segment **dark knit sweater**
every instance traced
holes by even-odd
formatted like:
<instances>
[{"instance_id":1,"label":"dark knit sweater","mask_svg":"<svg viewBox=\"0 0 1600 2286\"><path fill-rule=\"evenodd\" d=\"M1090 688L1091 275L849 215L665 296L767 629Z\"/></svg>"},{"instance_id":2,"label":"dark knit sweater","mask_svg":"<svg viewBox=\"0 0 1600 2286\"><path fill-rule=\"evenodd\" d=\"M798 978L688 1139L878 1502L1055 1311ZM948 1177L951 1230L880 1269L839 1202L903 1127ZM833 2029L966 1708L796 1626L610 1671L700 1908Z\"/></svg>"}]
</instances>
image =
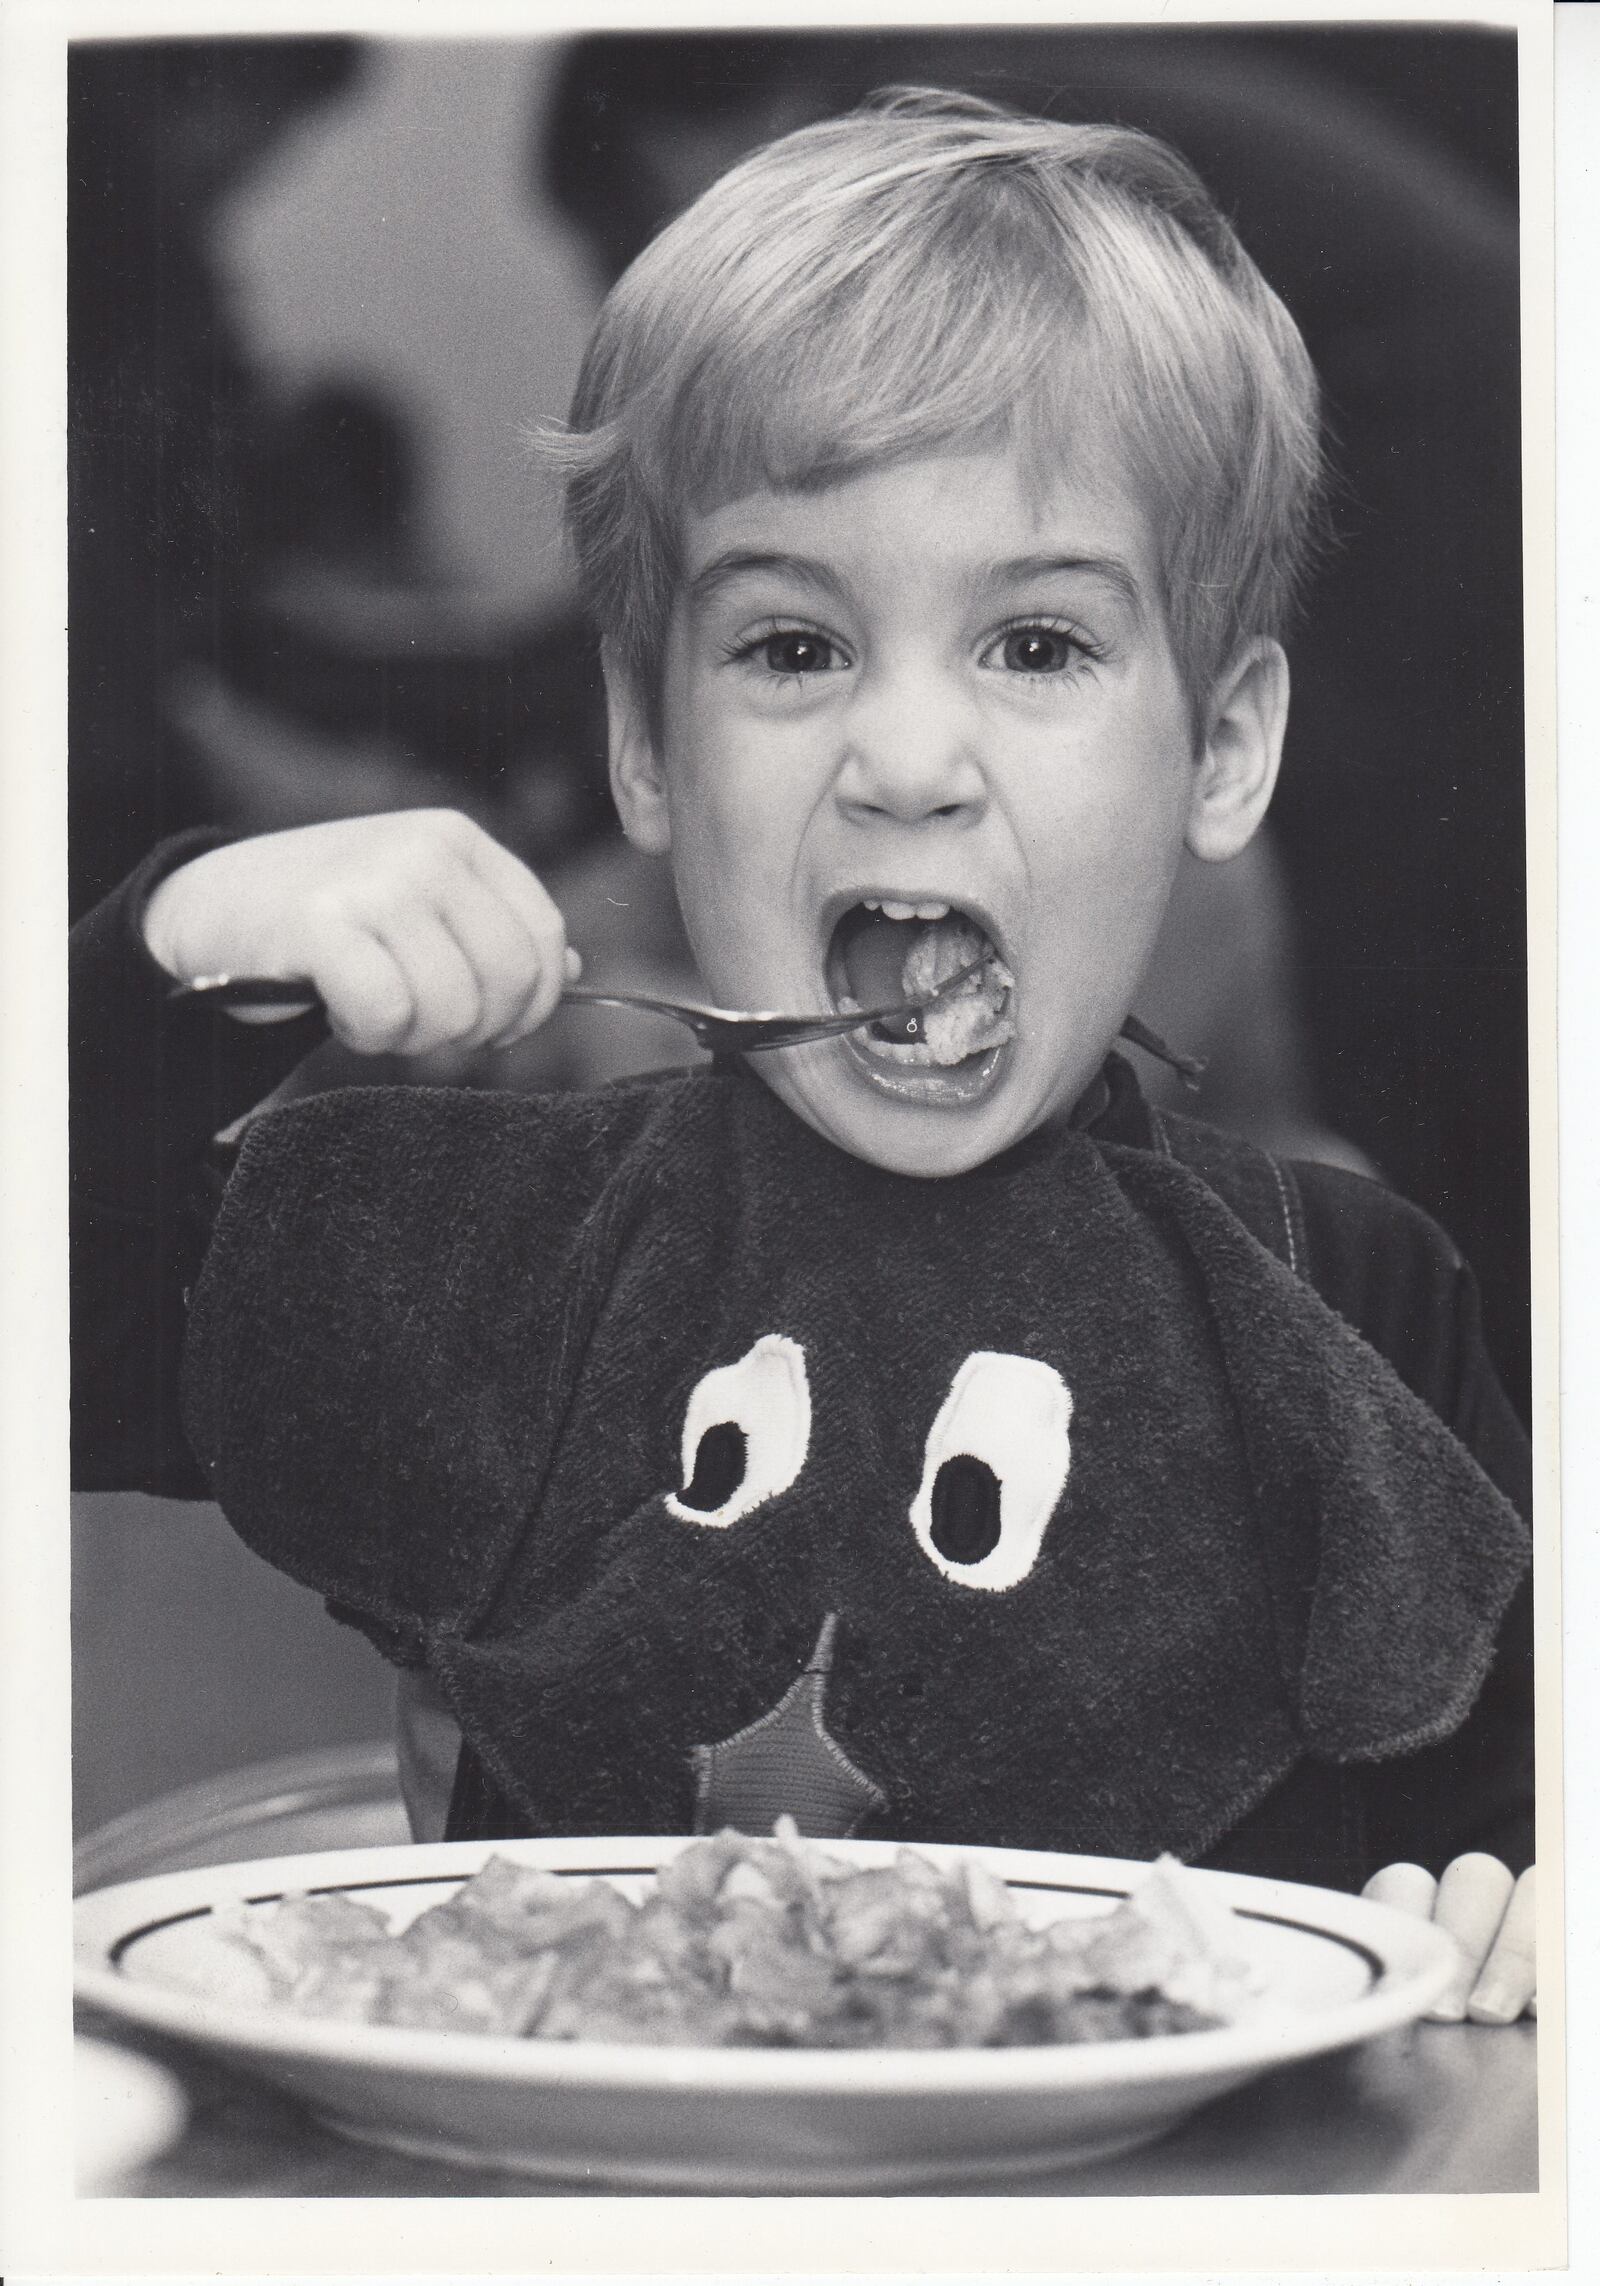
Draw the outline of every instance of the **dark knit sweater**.
<instances>
[{"instance_id":1,"label":"dark knit sweater","mask_svg":"<svg viewBox=\"0 0 1600 2286\"><path fill-rule=\"evenodd\" d=\"M1481 1352L1471 1282L1441 1233L1375 1185L1302 1166L1296 1269L1276 1260L1179 1153L1169 1156L1123 1065L1091 1132L1033 1141L971 1176L924 1184L843 1159L745 1075L692 1076L547 1101L388 1088L316 1098L255 1123L212 1238L185 1201L185 1173L205 1139L304 1044L170 1011L131 943L127 905L92 916L78 942L75 1181L81 1181L77 1419L84 1481L216 1495L243 1536L442 1689L491 1781L528 1830L679 1830L790 1798L815 1828L1197 1858L1349 1885L1394 1855L1435 1861L1471 1845L1526 1860L1530 1791L1524 1448ZM177 1399L185 1288L193 1286L186 1420Z\"/></svg>"}]
</instances>

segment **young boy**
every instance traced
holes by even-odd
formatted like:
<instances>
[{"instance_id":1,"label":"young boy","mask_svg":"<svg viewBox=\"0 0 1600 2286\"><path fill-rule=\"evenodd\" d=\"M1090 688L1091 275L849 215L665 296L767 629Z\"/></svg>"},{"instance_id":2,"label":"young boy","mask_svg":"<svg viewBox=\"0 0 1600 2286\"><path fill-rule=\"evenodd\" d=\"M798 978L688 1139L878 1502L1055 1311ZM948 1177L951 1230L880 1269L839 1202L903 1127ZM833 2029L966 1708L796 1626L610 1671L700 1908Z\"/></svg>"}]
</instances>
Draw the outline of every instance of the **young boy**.
<instances>
[{"instance_id":1,"label":"young boy","mask_svg":"<svg viewBox=\"0 0 1600 2286\"><path fill-rule=\"evenodd\" d=\"M1178 865L1234 857L1271 799L1289 693L1280 636L1306 545L1318 472L1315 383L1296 329L1183 163L1136 133L1021 120L961 97L908 96L789 137L737 168L646 250L605 306L563 444L576 557L606 645L615 799L633 842L667 857L711 998L755 1009L871 1008L970 970L926 1018L564 1100L387 1088L316 1097L253 1123L217 1216L189 1211L192 1162L317 1036L315 1020L255 1026L167 997L171 980L240 972L313 982L340 1039L368 1051L511 1042L544 1021L576 965L556 909L525 867L458 817L355 820L228 846L169 846L83 928L79 1031L80 1401L86 1481L213 1495L251 1545L323 1594L400 1667L408 1787L419 1832L460 1833L765 1828L786 1809L808 1830L1152 1854L1402 1894L1438 1903L1467 1946L1455 2007L1498 2019L1528 1999L1531 1835L1525 1447L1482 1352L1470 1277L1437 1229L1379 1188L1152 1115L1115 1055Z\"/></svg>"}]
</instances>

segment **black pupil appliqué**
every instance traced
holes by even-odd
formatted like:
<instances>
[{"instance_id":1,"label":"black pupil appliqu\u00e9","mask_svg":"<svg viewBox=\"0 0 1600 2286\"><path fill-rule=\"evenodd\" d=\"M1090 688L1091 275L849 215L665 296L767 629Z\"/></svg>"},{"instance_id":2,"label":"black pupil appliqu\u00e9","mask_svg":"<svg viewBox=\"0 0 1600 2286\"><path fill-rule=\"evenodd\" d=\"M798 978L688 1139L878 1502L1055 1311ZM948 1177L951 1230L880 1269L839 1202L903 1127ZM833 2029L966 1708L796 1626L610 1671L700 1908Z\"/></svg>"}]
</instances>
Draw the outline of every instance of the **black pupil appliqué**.
<instances>
[{"instance_id":1,"label":"black pupil appliqu\u00e9","mask_svg":"<svg viewBox=\"0 0 1600 2286\"><path fill-rule=\"evenodd\" d=\"M935 1549L950 1562L973 1566L988 1556L999 1542L1001 1527L1001 1489L998 1477L988 1465L970 1454L957 1454L942 1463L932 1486L930 1535Z\"/></svg>"},{"instance_id":2,"label":"black pupil appliqu\u00e9","mask_svg":"<svg viewBox=\"0 0 1600 2286\"><path fill-rule=\"evenodd\" d=\"M747 1466L747 1440L744 1432L735 1422L722 1422L707 1429L699 1439L691 1482L678 1496L683 1506L708 1513L722 1507L743 1482Z\"/></svg>"}]
</instances>

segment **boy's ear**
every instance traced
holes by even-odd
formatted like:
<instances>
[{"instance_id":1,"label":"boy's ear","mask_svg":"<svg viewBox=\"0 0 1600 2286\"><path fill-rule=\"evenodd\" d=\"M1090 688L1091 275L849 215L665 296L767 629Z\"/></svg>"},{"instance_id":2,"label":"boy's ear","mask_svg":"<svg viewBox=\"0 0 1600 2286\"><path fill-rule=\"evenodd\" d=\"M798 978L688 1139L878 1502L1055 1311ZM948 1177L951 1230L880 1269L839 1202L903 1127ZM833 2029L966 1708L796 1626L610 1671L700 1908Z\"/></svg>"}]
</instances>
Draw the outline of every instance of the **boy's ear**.
<instances>
[{"instance_id":1,"label":"boy's ear","mask_svg":"<svg viewBox=\"0 0 1600 2286\"><path fill-rule=\"evenodd\" d=\"M1282 646L1262 637L1248 646L1219 678L1211 694L1192 794L1185 843L1194 856L1213 862L1234 858L1247 845L1266 812L1276 782L1288 709L1289 670Z\"/></svg>"},{"instance_id":2,"label":"boy's ear","mask_svg":"<svg viewBox=\"0 0 1600 2286\"><path fill-rule=\"evenodd\" d=\"M608 645L601 648L607 707L610 781L619 818L629 842L645 854L662 856L670 849L672 831L658 746L649 726L648 713L629 675Z\"/></svg>"}]
</instances>

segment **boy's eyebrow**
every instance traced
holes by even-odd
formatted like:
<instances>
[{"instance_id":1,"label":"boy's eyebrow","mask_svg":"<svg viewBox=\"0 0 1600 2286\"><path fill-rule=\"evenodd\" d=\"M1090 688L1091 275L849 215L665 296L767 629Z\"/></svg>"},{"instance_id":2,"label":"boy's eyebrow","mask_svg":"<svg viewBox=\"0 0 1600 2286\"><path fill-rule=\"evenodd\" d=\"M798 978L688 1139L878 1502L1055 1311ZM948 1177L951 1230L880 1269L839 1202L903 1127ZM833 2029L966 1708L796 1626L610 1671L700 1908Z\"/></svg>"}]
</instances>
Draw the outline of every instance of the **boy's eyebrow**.
<instances>
[{"instance_id":1,"label":"boy's eyebrow","mask_svg":"<svg viewBox=\"0 0 1600 2286\"><path fill-rule=\"evenodd\" d=\"M793 578L838 598L844 596L843 584L824 562L784 552L732 547L713 558L689 581L690 594L696 602L704 602L733 580L746 575L772 573Z\"/></svg>"},{"instance_id":2,"label":"boy's eyebrow","mask_svg":"<svg viewBox=\"0 0 1600 2286\"><path fill-rule=\"evenodd\" d=\"M710 560L689 582L691 598L702 603L742 576L770 574L793 578L836 598L845 595L844 584L825 562L786 552L737 547L725 550ZM1114 591L1133 615L1143 617L1145 594L1133 570L1118 557L1041 552L987 564L981 571L986 583L996 586L1020 584L1034 578L1064 573L1098 579Z\"/></svg>"},{"instance_id":3,"label":"boy's eyebrow","mask_svg":"<svg viewBox=\"0 0 1600 2286\"><path fill-rule=\"evenodd\" d=\"M987 575L995 585L1019 584L1033 578L1063 572L1097 579L1113 589L1133 614L1143 616L1146 596L1133 570L1119 558L1043 553L1004 560L987 567Z\"/></svg>"}]
</instances>

